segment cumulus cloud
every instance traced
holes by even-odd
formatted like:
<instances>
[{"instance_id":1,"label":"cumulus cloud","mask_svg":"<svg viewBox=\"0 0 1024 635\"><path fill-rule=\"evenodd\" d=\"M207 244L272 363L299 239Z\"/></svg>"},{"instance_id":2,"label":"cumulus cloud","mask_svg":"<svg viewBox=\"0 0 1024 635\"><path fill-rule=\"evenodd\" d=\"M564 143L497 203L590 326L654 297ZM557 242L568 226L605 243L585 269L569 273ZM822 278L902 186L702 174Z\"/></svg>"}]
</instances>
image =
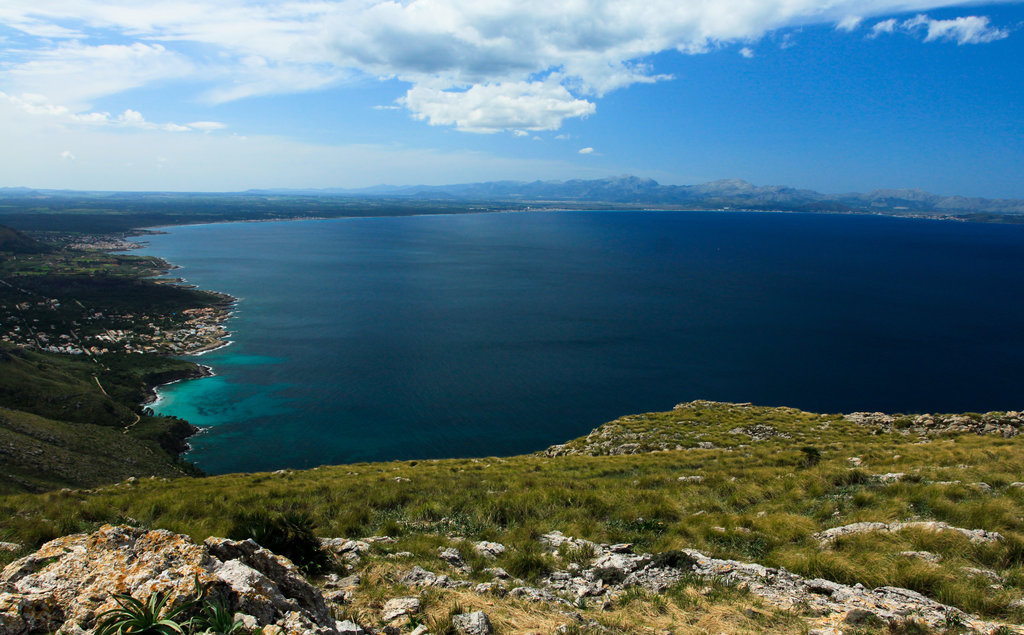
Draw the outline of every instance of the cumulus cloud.
<instances>
[{"instance_id":1,"label":"cumulus cloud","mask_svg":"<svg viewBox=\"0 0 1024 635\"><path fill-rule=\"evenodd\" d=\"M507 129L538 130L553 130L559 128L564 118L590 115L596 110L592 102L576 98L563 86L553 81L474 85L467 90L441 90L425 86L417 86L409 90L401 101L412 111L417 119L426 120L432 125L452 125L463 131L489 133Z\"/></svg>"},{"instance_id":2,"label":"cumulus cloud","mask_svg":"<svg viewBox=\"0 0 1024 635\"><path fill-rule=\"evenodd\" d=\"M578 153L582 155L586 155L593 154L595 151L593 147L585 147L578 150Z\"/></svg>"},{"instance_id":3,"label":"cumulus cloud","mask_svg":"<svg viewBox=\"0 0 1024 635\"><path fill-rule=\"evenodd\" d=\"M754 50L749 47L744 47L739 50L740 55L745 58L749 59L755 56Z\"/></svg>"},{"instance_id":4,"label":"cumulus cloud","mask_svg":"<svg viewBox=\"0 0 1024 635\"><path fill-rule=\"evenodd\" d=\"M317 90L348 81L400 80L409 86L401 105L419 120L472 132L557 129L564 119L592 114L596 98L634 84L672 80L652 66L652 57L667 50L699 55L739 43L750 44L777 31L827 23L852 32L863 20L909 10L921 11L953 5L958 0L724 0L720 1L581 0L570 3L530 0L480 2L476 0L297 0L269 3L262 0L177 0L172 3L136 3L129 0L6 0L0 8L0 23L19 33L19 49L6 51L0 89L12 94L35 93L77 109L87 109L93 100L156 82L181 81L184 96L219 103L256 96ZM923 32L925 41L987 42L1007 35L984 18L975 16L950 20L930 20L912 27L905 21L898 28ZM897 22L875 23L868 36L896 30ZM789 32L779 36L781 48L793 45Z\"/></svg>"}]
</instances>

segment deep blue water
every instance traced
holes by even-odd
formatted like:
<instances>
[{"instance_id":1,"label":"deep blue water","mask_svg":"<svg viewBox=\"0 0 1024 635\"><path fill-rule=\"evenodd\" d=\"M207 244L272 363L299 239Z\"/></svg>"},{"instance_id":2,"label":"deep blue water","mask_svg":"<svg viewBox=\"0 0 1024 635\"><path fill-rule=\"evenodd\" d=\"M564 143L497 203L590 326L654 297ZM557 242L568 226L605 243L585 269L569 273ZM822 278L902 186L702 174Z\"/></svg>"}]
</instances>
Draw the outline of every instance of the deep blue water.
<instances>
[{"instance_id":1,"label":"deep blue water","mask_svg":"<svg viewBox=\"0 0 1024 635\"><path fill-rule=\"evenodd\" d=\"M432 216L174 227L149 239L149 252L182 266L174 275L242 299L231 327L235 344L202 357L218 376L166 387L157 409L210 428L194 440L190 458L208 472L248 471L372 460L516 454L573 438L622 414L665 409L695 398L793 406L815 411L977 411L1024 408L1024 227L857 216L691 212L578 212Z\"/></svg>"}]
</instances>

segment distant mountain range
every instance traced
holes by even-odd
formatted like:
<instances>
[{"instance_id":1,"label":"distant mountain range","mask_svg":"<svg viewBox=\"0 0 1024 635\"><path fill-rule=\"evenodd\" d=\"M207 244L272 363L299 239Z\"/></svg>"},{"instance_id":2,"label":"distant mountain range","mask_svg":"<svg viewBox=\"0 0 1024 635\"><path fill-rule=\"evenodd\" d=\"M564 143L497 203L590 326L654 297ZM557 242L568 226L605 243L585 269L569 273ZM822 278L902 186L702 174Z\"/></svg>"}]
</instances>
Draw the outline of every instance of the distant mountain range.
<instances>
[{"instance_id":1,"label":"distant mountain range","mask_svg":"<svg viewBox=\"0 0 1024 635\"><path fill-rule=\"evenodd\" d=\"M638 205L722 208L803 210L866 212L895 212L1024 214L1024 200L975 198L937 195L915 189L882 189L864 193L828 194L785 186L757 186L739 179L720 180L696 185L662 185L652 179L633 176L623 176L590 180L517 182L499 181L438 186L380 186L358 189L292 190L249 190L248 194L330 195L462 201L510 201L554 204L587 202Z\"/></svg>"},{"instance_id":2,"label":"distant mountain range","mask_svg":"<svg viewBox=\"0 0 1024 635\"><path fill-rule=\"evenodd\" d=\"M490 203L581 208L586 206L623 207L655 207L693 209L734 209L871 213L940 216L1002 217L1024 215L1024 199L993 199L938 195L915 189L882 189L864 193L828 194L785 186L757 186L739 179L729 179L694 185L662 185L652 179L631 176L587 180L517 182L499 181L432 186L425 185L403 186L383 185L358 189L258 189L231 193L140 192L90 192L20 188L0 188L0 200L40 201L56 210L72 198L88 201L93 205L131 208L138 204L179 206L185 200L198 212L238 201L257 202L263 206L315 200L318 205L351 205L359 201L391 201L417 205L461 206L477 203ZM314 211L331 215L321 208Z\"/></svg>"}]
</instances>

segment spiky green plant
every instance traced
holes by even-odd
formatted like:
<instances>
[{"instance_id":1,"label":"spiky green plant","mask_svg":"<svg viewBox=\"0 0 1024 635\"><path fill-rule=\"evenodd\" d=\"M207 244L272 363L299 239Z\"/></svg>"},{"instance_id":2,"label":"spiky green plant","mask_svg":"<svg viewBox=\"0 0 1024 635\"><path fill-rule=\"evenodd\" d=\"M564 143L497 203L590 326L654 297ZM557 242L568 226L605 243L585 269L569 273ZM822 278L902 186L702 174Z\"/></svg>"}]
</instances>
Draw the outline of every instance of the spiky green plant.
<instances>
[{"instance_id":1,"label":"spiky green plant","mask_svg":"<svg viewBox=\"0 0 1024 635\"><path fill-rule=\"evenodd\" d=\"M114 599L119 606L99 615L100 620L96 631L97 635L175 635L184 635L183 627L174 619L192 604L188 603L161 614L169 596L155 592L149 596L148 600L144 603L128 594L115 594Z\"/></svg>"},{"instance_id":2,"label":"spiky green plant","mask_svg":"<svg viewBox=\"0 0 1024 635\"><path fill-rule=\"evenodd\" d=\"M233 614L222 601L207 601L203 605L201 614L195 617L188 623L193 633L215 633L225 635L233 635L246 632L243 622L235 619Z\"/></svg>"},{"instance_id":3,"label":"spiky green plant","mask_svg":"<svg viewBox=\"0 0 1024 635\"><path fill-rule=\"evenodd\" d=\"M104 612L97 616L97 624L96 635L186 635L183 626L175 618L203 602L208 588L200 584L197 574L194 579L196 597L176 607L163 612L170 595L154 591L144 603L128 594L115 594L113 597L118 607Z\"/></svg>"}]
</instances>

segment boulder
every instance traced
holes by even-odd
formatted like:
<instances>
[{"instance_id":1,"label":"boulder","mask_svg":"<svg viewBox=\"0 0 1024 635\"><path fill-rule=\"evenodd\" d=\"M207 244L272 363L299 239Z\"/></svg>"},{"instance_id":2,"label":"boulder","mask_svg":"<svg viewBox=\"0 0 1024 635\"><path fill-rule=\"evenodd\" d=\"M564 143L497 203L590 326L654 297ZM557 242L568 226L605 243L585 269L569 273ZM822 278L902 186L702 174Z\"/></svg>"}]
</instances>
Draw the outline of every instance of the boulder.
<instances>
[{"instance_id":1,"label":"boulder","mask_svg":"<svg viewBox=\"0 0 1024 635\"><path fill-rule=\"evenodd\" d=\"M453 616L452 620L455 631L461 635L491 635L494 633L493 628L486 613L479 611L466 613Z\"/></svg>"},{"instance_id":2,"label":"boulder","mask_svg":"<svg viewBox=\"0 0 1024 635\"><path fill-rule=\"evenodd\" d=\"M485 557L494 559L505 553L506 547L500 543L484 541L481 541L474 544L474 549L481 555Z\"/></svg>"},{"instance_id":3,"label":"boulder","mask_svg":"<svg viewBox=\"0 0 1024 635\"><path fill-rule=\"evenodd\" d=\"M6 635L26 635L30 633L59 631L68 633L95 628L98 614L116 607L113 595L125 593L145 602L154 592L166 595L168 610L195 599L197 582L208 589L209 596L225 602L230 611L251 616L261 628L275 624L284 628L284 632L335 633L335 625L320 591L307 582L292 562L251 542L212 538L200 546L187 536L163 530L146 530L132 527L105 525L93 534L75 534L50 541L34 553L8 564L0 576L0 631Z\"/></svg>"}]
</instances>

